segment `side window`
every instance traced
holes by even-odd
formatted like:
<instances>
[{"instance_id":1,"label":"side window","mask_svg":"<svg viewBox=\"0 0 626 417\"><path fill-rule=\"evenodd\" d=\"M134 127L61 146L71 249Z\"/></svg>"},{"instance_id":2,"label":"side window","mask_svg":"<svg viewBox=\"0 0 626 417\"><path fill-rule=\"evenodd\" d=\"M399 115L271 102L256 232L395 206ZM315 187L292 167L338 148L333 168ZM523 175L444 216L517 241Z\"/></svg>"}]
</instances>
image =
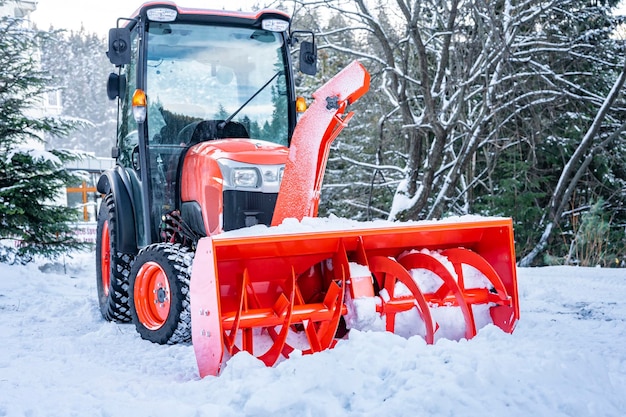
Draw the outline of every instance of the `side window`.
<instances>
[{"instance_id":1,"label":"side window","mask_svg":"<svg viewBox=\"0 0 626 417\"><path fill-rule=\"evenodd\" d=\"M120 156L118 160L124 167L132 167L132 157L133 149L138 145L138 139L137 124L133 116L132 107L132 95L137 87L136 68L139 48L137 31L136 29L131 32L131 63L122 67L121 71L126 77L127 83L126 90L123 94L121 101L120 114L118 130L118 145L120 149Z\"/></svg>"}]
</instances>

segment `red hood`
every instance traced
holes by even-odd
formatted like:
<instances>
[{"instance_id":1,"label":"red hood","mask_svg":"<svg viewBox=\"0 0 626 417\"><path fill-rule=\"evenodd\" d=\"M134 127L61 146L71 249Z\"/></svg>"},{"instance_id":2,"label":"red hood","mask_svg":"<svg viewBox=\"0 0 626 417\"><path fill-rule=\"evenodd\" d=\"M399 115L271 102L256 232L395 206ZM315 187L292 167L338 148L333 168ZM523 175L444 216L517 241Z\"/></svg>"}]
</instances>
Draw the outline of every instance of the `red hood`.
<instances>
[{"instance_id":1,"label":"red hood","mask_svg":"<svg viewBox=\"0 0 626 417\"><path fill-rule=\"evenodd\" d=\"M203 142L192 147L187 153L187 157L208 157L215 160L223 158L245 163L254 164L283 164L287 161L288 148L284 146L261 140L247 139L222 139Z\"/></svg>"}]
</instances>

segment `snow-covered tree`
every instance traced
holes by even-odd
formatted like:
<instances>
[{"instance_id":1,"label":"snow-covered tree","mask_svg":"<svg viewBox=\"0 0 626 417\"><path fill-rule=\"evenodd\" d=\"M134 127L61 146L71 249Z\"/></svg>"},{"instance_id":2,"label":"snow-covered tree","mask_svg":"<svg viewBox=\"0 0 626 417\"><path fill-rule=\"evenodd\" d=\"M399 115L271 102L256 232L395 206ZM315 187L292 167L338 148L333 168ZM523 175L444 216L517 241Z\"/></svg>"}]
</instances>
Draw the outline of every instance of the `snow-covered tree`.
<instances>
[{"instance_id":1,"label":"snow-covered tree","mask_svg":"<svg viewBox=\"0 0 626 417\"><path fill-rule=\"evenodd\" d=\"M307 6L340 14L346 25L319 33L323 47L361 59L373 75L369 110L378 115L378 123L370 125L369 141L380 145L375 152L355 157L347 169L358 166L366 183L374 184L375 173L384 173L383 188L399 180L393 201L387 208L389 218L402 220L432 218L469 213L512 216L516 223L516 234L523 244L517 247L520 255L529 250L540 237L537 226L549 210L549 203L564 164L573 154L618 76L623 62L623 47L610 36L617 24L610 12L616 1L603 3L574 0L533 0L526 2L471 0L442 2L438 0L381 2L361 0L310 1ZM625 179L618 158L603 158L610 153L617 154L623 141L618 120L623 108L618 99L608 111L600 136L613 138L605 154L596 153L595 163L586 167L586 179L597 182L592 192L588 192L590 183L575 181L573 185L584 198L572 203L580 209L590 206L589 197L602 192L606 203L623 204L624 197L621 185ZM350 47L332 37L344 30L351 30L358 41ZM610 173L613 182L593 177L596 166Z\"/></svg>"},{"instance_id":2,"label":"snow-covered tree","mask_svg":"<svg viewBox=\"0 0 626 417\"><path fill-rule=\"evenodd\" d=\"M49 78L40 68L37 59L41 33L25 29L17 18L3 17L0 21L0 95L0 238L17 242L16 247L6 244L0 245L0 261L11 261L26 262L35 254L54 258L68 249L83 246L75 240L68 222L76 218L78 213L74 210L52 202L67 185L76 180L74 176L63 168L63 163L76 157L65 151L46 151L33 149L32 143L42 143L42 133L61 136L68 135L74 123L52 118L33 116L34 110L41 105L41 98L48 88Z\"/></svg>"},{"instance_id":3,"label":"snow-covered tree","mask_svg":"<svg viewBox=\"0 0 626 417\"><path fill-rule=\"evenodd\" d=\"M100 157L110 157L115 138L116 126L116 103L109 100L106 93L106 80L112 68L106 56L107 40L81 27L80 31L56 31L51 28L47 40L42 47L42 67L53 77L53 84L61 91L61 115L81 121L81 125L67 137L47 137L49 148L73 149L91 152Z\"/></svg>"}]
</instances>

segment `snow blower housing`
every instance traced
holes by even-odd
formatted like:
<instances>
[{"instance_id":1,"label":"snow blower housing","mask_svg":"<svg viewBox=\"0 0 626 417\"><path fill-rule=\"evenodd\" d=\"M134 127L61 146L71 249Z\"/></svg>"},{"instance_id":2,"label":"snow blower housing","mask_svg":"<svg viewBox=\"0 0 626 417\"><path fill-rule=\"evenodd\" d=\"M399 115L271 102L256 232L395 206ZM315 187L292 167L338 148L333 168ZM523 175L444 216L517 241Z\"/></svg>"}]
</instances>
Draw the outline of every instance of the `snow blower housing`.
<instances>
[{"instance_id":1,"label":"snow blower housing","mask_svg":"<svg viewBox=\"0 0 626 417\"><path fill-rule=\"evenodd\" d=\"M432 344L438 337L473 337L480 327L490 322L511 333L519 316L512 224L510 219L461 218L455 222L361 224L349 221L330 227L322 220L315 222L320 191L330 145L353 115L347 108L369 89L369 74L359 62L353 62L312 95L314 100L306 111L298 115L290 48L300 47L298 69L307 75L316 73L316 47L311 32L290 32L290 18L282 12L269 10L251 13L181 8L170 2L147 2L128 19L118 19L118 27L110 30L108 57L117 70L108 77L107 93L118 105L117 141L112 153L118 164L99 178L98 190L105 196L99 210L96 250L99 310L107 320L132 321L142 338L163 344L193 341L201 376L218 373L226 357L244 349L270 365L297 349L307 354L332 347L349 328L359 326L376 316L382 330L399 332L398 318L403 317ZM455 309L463 331L450 335L439 311ZM288 229L289 218L311 222L308 227Z\"/></svg>"}]
</instances>

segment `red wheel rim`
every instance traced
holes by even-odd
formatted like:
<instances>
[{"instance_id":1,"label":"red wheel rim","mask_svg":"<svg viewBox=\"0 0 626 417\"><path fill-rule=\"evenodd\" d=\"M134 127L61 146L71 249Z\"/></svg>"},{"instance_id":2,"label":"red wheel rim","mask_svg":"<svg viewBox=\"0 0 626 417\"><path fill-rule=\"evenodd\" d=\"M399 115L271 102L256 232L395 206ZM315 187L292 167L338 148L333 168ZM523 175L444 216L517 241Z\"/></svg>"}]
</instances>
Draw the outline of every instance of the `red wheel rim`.
<instances>
[{"instance_id":1,"label":"red wheel rim","mask_svg":"<svg viewBox=\"0 0 626 417\"><path fill-rule=\"evenodd\" d=\"M110 246L109 223L108 221L105 221L102 228L101 237L101 247L100 251L101 269L101 283L104 295L108 297L111 280L111 250Z\"/></svg>"},{"instance_id":2,"label":"red wheel rim","mask_svg":"<svg viewBox=\"0 0 626 417\"><path fill-rule=\"evenodd\" d=\"M165 273L160 265L154 262L147 262L141 267L136 276L134 288L134 297L135 309L139 320L147 329L156 330L163 326L169 315L171 302L169 282Z\"/></svg>"}]
</instances>

